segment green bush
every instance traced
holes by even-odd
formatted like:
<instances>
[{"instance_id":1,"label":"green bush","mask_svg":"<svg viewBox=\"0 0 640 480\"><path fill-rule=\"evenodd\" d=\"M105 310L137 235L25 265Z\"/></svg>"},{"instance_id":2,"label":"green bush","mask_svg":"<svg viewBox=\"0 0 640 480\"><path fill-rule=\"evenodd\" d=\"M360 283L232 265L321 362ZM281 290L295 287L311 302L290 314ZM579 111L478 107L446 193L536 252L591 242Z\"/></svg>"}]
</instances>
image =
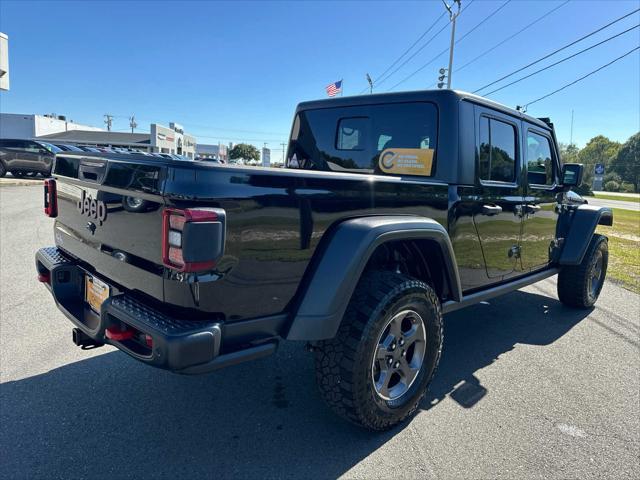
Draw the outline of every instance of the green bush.
<instances>
[{"instance_id":1,"label":"green bush","mask_svg":"<svg viewBox=\"0 0 640 480\"><path fill-rule=\"evenodd\" d=\"M611 181L606 182L604 186L604 190L606 191L613 192L618 192L620 187L619 183L613 180L609 180Z\"/></svg>"},{"instance_id":2,"label":"green bush","mask_svg":"<svg viewBox=\"0 0 640 480\"><path fill-rule=\"evenodd\" d=\"M585 182L582 183L582 184L576 187L574 187L571 189L580 195L585 196L589 196L593 195L593 192L589 184Z\"/></svg>"},{"instance_id":3,"label":"green bush","mask_svg":"<svg viewBox=\"0 0 640 480\"><path fill-rule=\"evenodd\" d=\"M620 186L620 187L619 191L625 193L634 193L635 191L634 185L630 182L622 182Z\"/></svg>"},{"instance_id":4,"label":"green bush","mask_svg":"<svg viewBox=\"0 0 640 480\"><path fill-rule=\"evenodd\" d=\"M618 183L622 183L622 179L620 175L614 172L609 172L611 173L607 173L604 177L604 182L605 184L609 182L609 181L613 181Z\"/></svg>"}]
</instances>

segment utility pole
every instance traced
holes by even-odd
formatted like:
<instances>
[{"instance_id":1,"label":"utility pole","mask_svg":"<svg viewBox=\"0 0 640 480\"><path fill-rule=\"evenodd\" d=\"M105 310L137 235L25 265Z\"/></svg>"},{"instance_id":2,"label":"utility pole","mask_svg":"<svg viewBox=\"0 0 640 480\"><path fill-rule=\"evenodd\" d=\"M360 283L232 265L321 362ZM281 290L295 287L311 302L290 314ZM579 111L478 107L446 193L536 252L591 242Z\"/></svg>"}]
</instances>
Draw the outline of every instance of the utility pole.
<instances>
[{"instance_id":1,"label":"utility pole","mask_svg":"<svg viewBox=\"0 0 640 480\"><path fill-rule=\"evenodd\" d=\"M369 86L370 94L372 94L373 86L373 82L369 74L367 72L366 74L366 78L368 82Z\"/></svg>"},{"instance_id":2,"label":"utility pole","mask_svg":"<svg viewBox=\"0 0 640 480\"><path fill-rule=\"evenodd\" d=\"M135 128L138 126L136 122L135 121L135 115L133 115L129 118L130 122L129 125L131 129L131 132L134 133Z\"/></svg>"},{"instance_id":3,"label":"utility pole","mask_svg":"<svg viewBox=\"0 0 640 480\"><path fill-rule=\"evenodd\" d=\"M281 143L280 145L282 146L283 154L282 159L283 157L283 166L285 166L286 160L286 149L287 143Z\"/></svg>"},{"instance_id":4,"label":"utility pole","mask_svg":"<svg viewBox=\"0 0 640 480\"><path fill-rule=\"evenodd\" d=\"M573 134L574 116L574 111L572 108L571 115L571 121L570 140L570 145L573 145Z\"/></svg>"},{"instance_id":5,"label":"utility pole","mask_svg":"<svg viewBox=\"0 0 640 480\"><path fill-rule=\"evenodd\" d=\"M105 118L104 122L107 126L107 129L110 133L111 129L113 120L113 115L107 114L105 114L104 117Z\"/></svg>"},{"instance_id":6,"label":"utility pole","mask_svg":"<svg viewBox=\"0 0 640 480\"><path fill-rule=\"evenodd\" d=\"M449 62L447 80L447 89L451 88L452 71L453 63L453 57L455 41L455 35L456 19L460 13L461 7L461 0L454 0L454 3L458 6L457 12L454 13L450 5L447 4L445 0L441 0L449 13L450 21L452 25L451 32L450 46L449 57Z\"/></svg>"}]
</instances>

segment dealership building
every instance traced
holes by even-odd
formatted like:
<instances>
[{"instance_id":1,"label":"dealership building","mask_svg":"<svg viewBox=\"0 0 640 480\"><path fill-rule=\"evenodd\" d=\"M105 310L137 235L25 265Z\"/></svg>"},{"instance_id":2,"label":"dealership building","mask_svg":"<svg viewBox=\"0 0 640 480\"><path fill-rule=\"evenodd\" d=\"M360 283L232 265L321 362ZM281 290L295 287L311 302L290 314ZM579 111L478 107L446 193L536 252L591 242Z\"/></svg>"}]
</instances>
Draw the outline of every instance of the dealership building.
<instances>
[{"instance_id":1,"label":"dealership building","mask_svg":"<svg viewBox=\"0 0 640 480\"><path fill-rule=\"evenodd\" d=\"M183 127L175 123L170 123L169 127L154 123L150 125L150 133L137 133L106 131L100 128L78 124L60 115L52 115L14 114L0 113L0 138L25 139L38 140L53 143L134 149L149 152L178 154L194 159L196 154L196 138L184 132Z\"/></svg>"}]
</instances>

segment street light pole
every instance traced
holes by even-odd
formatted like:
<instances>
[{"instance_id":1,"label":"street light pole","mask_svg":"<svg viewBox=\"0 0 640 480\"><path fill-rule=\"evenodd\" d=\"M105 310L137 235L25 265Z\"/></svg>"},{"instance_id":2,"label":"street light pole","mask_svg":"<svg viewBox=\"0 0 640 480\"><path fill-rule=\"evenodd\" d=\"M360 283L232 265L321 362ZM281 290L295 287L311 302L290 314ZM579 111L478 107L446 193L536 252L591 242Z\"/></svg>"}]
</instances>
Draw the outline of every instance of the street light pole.
<instances>
[{"instance_id":1,"label":"street light pole","mask_svg":"<svg viewBox=\"0 0 640 480\"><path fill-rule=\"evenodd\" d=\"M455 43L455 39L456 17L460 14L461 4L460 0L454 0L454 3L457 4L458 8L457 12L454 13L450 5L449 5L443 0L442 0L445 7L449 13L452 26L451 33L450 45L449 58L449 62L447 80L447 89L451 88L452 71L454 47Z\"/></svg>"}]
</instances>

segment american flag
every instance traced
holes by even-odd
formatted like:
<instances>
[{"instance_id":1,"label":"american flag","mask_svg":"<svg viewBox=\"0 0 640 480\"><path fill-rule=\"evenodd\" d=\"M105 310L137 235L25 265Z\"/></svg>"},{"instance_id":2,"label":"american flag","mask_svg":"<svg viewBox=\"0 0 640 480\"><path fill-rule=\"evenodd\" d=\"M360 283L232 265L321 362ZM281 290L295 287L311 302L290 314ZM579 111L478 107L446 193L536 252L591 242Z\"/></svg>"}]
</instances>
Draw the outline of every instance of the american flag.
<instances>
[{"instance_id":1,"label":"american flag","mask_svg":"<svg viewBox=\"0 0 640 480\"><path fill-rule=\"evenodd\" d=\"M329 85L325 88L327 93L329 97L332 97L341 92L342 88L342 80L340 80Z\"/></svg>"}]
</instances>

